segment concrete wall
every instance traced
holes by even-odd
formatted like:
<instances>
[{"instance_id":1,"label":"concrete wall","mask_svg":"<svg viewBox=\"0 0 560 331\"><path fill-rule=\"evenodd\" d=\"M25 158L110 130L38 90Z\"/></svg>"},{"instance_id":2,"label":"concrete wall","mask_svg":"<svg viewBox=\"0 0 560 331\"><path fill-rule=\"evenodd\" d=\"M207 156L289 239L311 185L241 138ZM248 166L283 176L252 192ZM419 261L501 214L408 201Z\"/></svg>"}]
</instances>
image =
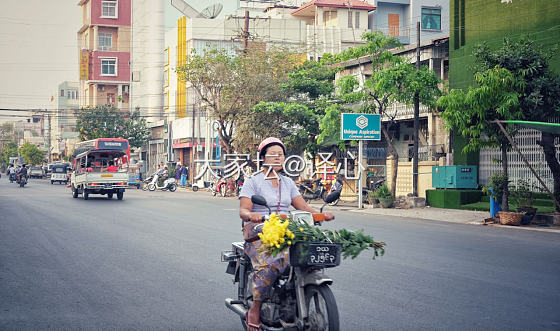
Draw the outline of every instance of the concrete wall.
<instances>
[{"instance_id":1,"label":"concrete wall","mask_svg":"<svg viewBox=\"0 0 560 331\"><path fill-rule=\"evenodd\" d=\"M164 0L134 0L133 6L132 33L132 61L131 70L136 76L132 83L132 99L131 109L140 108L141 113L147 116L147 122L153 122L161 118L163 114L163 83L164 51L165 47L164 38Z\"/></svg>"},{"instance_id":2,"label":"concrete wall","mask_svg":"<svg viewBox=\"0 0 560 331\"><path fill-rule=\"evenodd\" d=\"M396 196L405 196L409 193L412 193L413 189L412 183L413 181L412 170L413 162L404 162L400 161L398 165L397 176L397 183ZM432 167L440 164L435 161L420 161L418 164L418 170L419 174L418 179L418 197L426 197L426 189L434 189L431 185L432 181ZM391 188L392 168L394 161L390 156L386 163L386 170L387 174L386 178L386 182L389 188Z\"/></svg>"}]
</instances>

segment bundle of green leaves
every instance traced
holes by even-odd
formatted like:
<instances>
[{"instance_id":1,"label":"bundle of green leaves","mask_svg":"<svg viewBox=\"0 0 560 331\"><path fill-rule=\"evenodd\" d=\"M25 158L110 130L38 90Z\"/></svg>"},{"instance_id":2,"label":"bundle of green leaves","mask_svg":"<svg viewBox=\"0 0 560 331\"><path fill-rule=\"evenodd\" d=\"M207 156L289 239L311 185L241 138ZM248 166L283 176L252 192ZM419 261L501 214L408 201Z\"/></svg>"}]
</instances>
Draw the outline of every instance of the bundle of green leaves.
<instances>
[{"instance_id":1,"label":"bundle of green leaves","mask_svg":"<svg viewBox=\"0 0 560 331\"><path fill-rule=\"evenodd\" d=\"M323 230L302 220L292 218L288 220L282 221L272 213L271 219L265 222L261 239L265 245L261 246L274 256L283 250L301 241L314 242L341 243L342 255L344 259L350 257L354 259L363 251L367 249L373 249L374 253L373 258L384 254L386 243L382 242L374 241L372 237L363 233L363 230L355 231L351 231L346 229L336 230ZM288 226L283 225L288 221ZM266 222L269 222L268 227Z\"/></svg>"}]
</instances>

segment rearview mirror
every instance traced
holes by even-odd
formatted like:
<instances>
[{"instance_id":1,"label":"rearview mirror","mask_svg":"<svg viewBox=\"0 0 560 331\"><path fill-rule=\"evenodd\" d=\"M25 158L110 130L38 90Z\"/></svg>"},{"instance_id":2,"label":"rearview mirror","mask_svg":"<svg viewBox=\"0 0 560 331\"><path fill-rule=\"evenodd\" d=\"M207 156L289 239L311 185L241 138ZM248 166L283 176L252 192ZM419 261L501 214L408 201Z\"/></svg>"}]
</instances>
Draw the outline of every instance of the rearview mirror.
<instances>
[{"instance_id":1,"label":"rearview mirror","mask_svg":"<svg viewBox=\"0 0 560 331\"><path fill-rule=\"evenodd\" d=\"M326 197L324 201L328 204L329 203L331 203L335 201L340 198L341 192L342 191L338 190L331 193Z\"/></svg>"},{"instance_id":2,"label":"rearview mirror","mask_svg":"<svg viewBox=\"0 0 560 331\"><path fill-rule=\"evenodd\" d=\"M251 198L252 203L255 204L264 206L268 206L267 205L266 199L262 196L258 195L253 195Z\"/></svg>"}]
</instances>

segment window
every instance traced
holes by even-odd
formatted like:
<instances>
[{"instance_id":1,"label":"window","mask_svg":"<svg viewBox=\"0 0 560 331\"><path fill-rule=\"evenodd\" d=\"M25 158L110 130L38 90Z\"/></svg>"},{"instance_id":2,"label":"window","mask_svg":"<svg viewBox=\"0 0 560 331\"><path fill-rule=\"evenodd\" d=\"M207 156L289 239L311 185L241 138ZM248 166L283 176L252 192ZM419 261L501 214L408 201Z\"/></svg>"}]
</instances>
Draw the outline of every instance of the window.
<instances>
[{"instance_id":1,"label":"window","mask_svg":"<svg viewBox=\"0 0 560 331\"><path fill-rule=\"evenodd\" d=\"M117 70L116 65L117 67L117 59L115 58L102 58L101 61L101 75L108 76L116 76L117 74Z\"/></svg>"},{"instance_id":2,"label":"window","mask_svg":"<svg viewBox=\"0 0 560 331\"><path fill-rule=\"evenodd\" d=\"M441 9L433 8L421 8L421 28L427 30L441 30Z\"/></svg>"},{"instance_id":3,"label":"window","mask_svg":"<svg viewBox=\"0 0 560 331\"><path fill-rule=\"evenodd\" d=\"M102 16L100 17L109 18L117 18L117 1L102 1Z\"/></svg>"},{"instance_id":4,"label":"window","mask_svg":"<svg viewBox=\"0 0 560 331\"><path fill-rule=\"evenodd\" d=\"M63 97L64 97L65 93L64 95L64 91L62 88L60 91L60 96Z\"/></svg>"},{"instance_id":5,"label":"window","mask_svg":"<svg viewBox=\"0 0 560 331\"><path fill-rule=\"evenodd\" d=\"M350 11L348 11L348 28L352 28L353 27L352 24L352 12Z\"/></svg>"},{"instance_id":6,"label":"window","mask_svg":"<svg viewBox=\"0 0 560 331\"><path fill-rule=\"evenodd\" d=\"M164 94L164 109L168 109L169 107L169 91L166 91Z\"/></svg>"},{"instance_id":7,"label":"window","mask_svg":"<svg viewBox=\"0 0 560 331\"><path fill-rule=\"evenodd\" d=\"M359 21L360 17L359 12L356 12L354 13L355 17L355 28L359 29L360 25L360 19Z\"/></svg>"},{"instance_id":8,"label":"window","mask_svg":"<svg viewBox=\"0 0 560 331\"><path fill-rule=\"evenodd\" d=\"M110 33L99 33L99 46L100 50L110 50L112 47L112 34Z\"/></svg>"},{"instance_id":9,"label":"window","mask_svg":"<svg viewBox=\"0 0 560 331\"><path fill-rule=\"evenodd\" d=\"M164 87L170 86L169 85L169 70L167 69L165 70L164 71L164 85L163 83Z\"/></svg>"},{"instance_id":10,"label":"window","mask_svg":"<svg viewBox=\"0 0 560 331\"><path fill-rule=\"evenodd\" d=\"M68 99L72 99L72 91L68 90L67 93L67 97Z\"/></svg>"}]
</instances>

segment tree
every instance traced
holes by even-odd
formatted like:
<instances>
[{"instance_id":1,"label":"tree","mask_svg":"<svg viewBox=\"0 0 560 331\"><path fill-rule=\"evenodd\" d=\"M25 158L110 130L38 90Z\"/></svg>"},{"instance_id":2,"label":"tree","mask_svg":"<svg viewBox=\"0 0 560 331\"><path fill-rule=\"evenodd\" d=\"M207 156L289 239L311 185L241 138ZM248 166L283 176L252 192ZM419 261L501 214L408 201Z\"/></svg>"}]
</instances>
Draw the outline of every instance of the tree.
<instances>
[{"instance_id":1,"label":"tree","mask_svg":"<svg viewBox=\"0 0 560 331\"><path fill-rule=\"evenodd\" d=\"M40 164L44 161L45 156L44 152L38 149L38 147L28 142L25 142L19 149L19 151L20 155L24 158L24 162L27 164L33 165Z\"/></svg>"},{"instance_id":2,"label":"tree","mask_svg":"<svg viewBox=\"0 0 560 331\"><path fill-rule=\"evenodd\" d=\"M0 163L5 166L9 164L9 158L12 157L17 157L18 155L18 150L17 145L14 141L10 141L2 145L4 146L0 152Z\"/></svg>"},{"instance_id":3,"label":"tree","mask_svg":"<svg viewBox=\"0 0 560 331\"><path fill-rule=\"evenodd\" d=\"M81 141L99 138L124 138L128 139L131 147L141 147L150 139L150 132L146 125L146 121L140 114L139 109L131 113L125 113L111 106L105 106L90 107L82 108L79 112L76 127Z\"/></svg>"},{"instance_id":4,"label":"tree","mask_svg":"<svg viewBox=\"0 0 560 331\"><path fill-rule=\"evenodd\" d=\"M337 69L330 66L312 61L306 61L289 72L287 83L279 85L283 90L284 101L275 102L262 102L253 107L253 112L245 120L240 123L241 132L246 132L247 134L237 136L236 143L242 146L254 146L263 138L269 136L275 136L281 138L287 146L288 150L298 154L305 151L311 154L313 160L316 153L319 149L319 144L317 138L320 133L319 124L320 119L324 116L326 107L331 103L331 96L334 90L334 80Z\"/></svg>"},{"instance_id":5,"label":"tree","mask_svg":"<svg viewBox=\"0 0 560 331\"><path fill-rule=\"evenodd\" d=\"M396 193L396 185L398 166L398 153L388 132L388 126L393 124L397 114L391 112L388 106L396 102L403 103L409 105L413 103L415 94L419 95L420 103L434 109L437 99L441 94L438 86L439 81L434 72L428 68L424 67L419 70L402 58L393 56L391 52L382 47L390 43L391 39L379 34L369 35L372 46L367 49L373 52L370 57L372 64L372 77L368 79L361 85L354 75L341 78L337 84L343 100L349 105L353 105L357 112L379 114L383 120L388 121L388 125L382 125L381 130L387 142L389 154L394 157L392 172L391 187L393 197ZM324 121L333 121L333 115L341 110L332 107L328 116L324 116ZM335 128L332 123L322 123L323 128Z\"/></svg>"},{"instance_id":6,"label":"tree","mask_svg":"<svg viewBox=\"0 0 560 331\"><path fill-rule=\"evenodd\" d=\"M499 49L491 50L488 45L483 43L476 48L474 53L476 61L475 72L482 72L496 66L507 69L514 75L516 80L515 91L518 95L519 106L522 112L522 119L534 121L548 122L559 117L560 113L560 76L549 68L549 61L557 52L557 48L547 49L536 44L529 37L525 36L516 41L505 37L503 44ZM551 133L542 132L541 140L537 143L543 148L546 161L553 175L555 198L560 201L560 164L556 156L555 138L560 137Z\"/></svg>"},{"instance_id":7,"label":"tree","mask_svg":"<svg viewBox=\"0 0 560 331\"><path fill-rule=\"evenodd\" d=\"M284 92L281 87L287 80L287 74L300 60L293 53L283 50L265 50L256 48L250 48L247 52L231 55L224 50L213 48L205 49L202 54L193 53L188 56L184 65L177 68L178 75L182 81L189 82L196 92L202 103L203 107L210 111L210 115L215 118L219 124L218 133L220 137L220 142L229 155L237 148L247 149L247 134L253 133L251 120L254 119L251 109L261 101L275 102L285 100ZM237 144L236 140L244 142Z\"/></svg>"},{"instance_id":8,"label":"tree","mask_svg":"<svg viewBox=\"0 0 560 331\"><path fill-rule=\"evenodd\" d=\"M468 143L463 149L464 152L478 151L481 147L499 147L502 155L502 168L507 180L508 169L507 152L510 147L507 138L493 121L498 120L507 120L520 119L522 115L516 90L522 83L509 70L498 67L474 74L478 87L469 87L468 91L454 89L447 95L441 97L438 101L439 106L443 109L442 116L448 127L458 132L467 139ZM509 192L507 184L503 191L502 200L502 210L509 211L509 206L508 202ZM510 127L508 134L514 135L514 131Z\"/></svg>"}]
</instances>

